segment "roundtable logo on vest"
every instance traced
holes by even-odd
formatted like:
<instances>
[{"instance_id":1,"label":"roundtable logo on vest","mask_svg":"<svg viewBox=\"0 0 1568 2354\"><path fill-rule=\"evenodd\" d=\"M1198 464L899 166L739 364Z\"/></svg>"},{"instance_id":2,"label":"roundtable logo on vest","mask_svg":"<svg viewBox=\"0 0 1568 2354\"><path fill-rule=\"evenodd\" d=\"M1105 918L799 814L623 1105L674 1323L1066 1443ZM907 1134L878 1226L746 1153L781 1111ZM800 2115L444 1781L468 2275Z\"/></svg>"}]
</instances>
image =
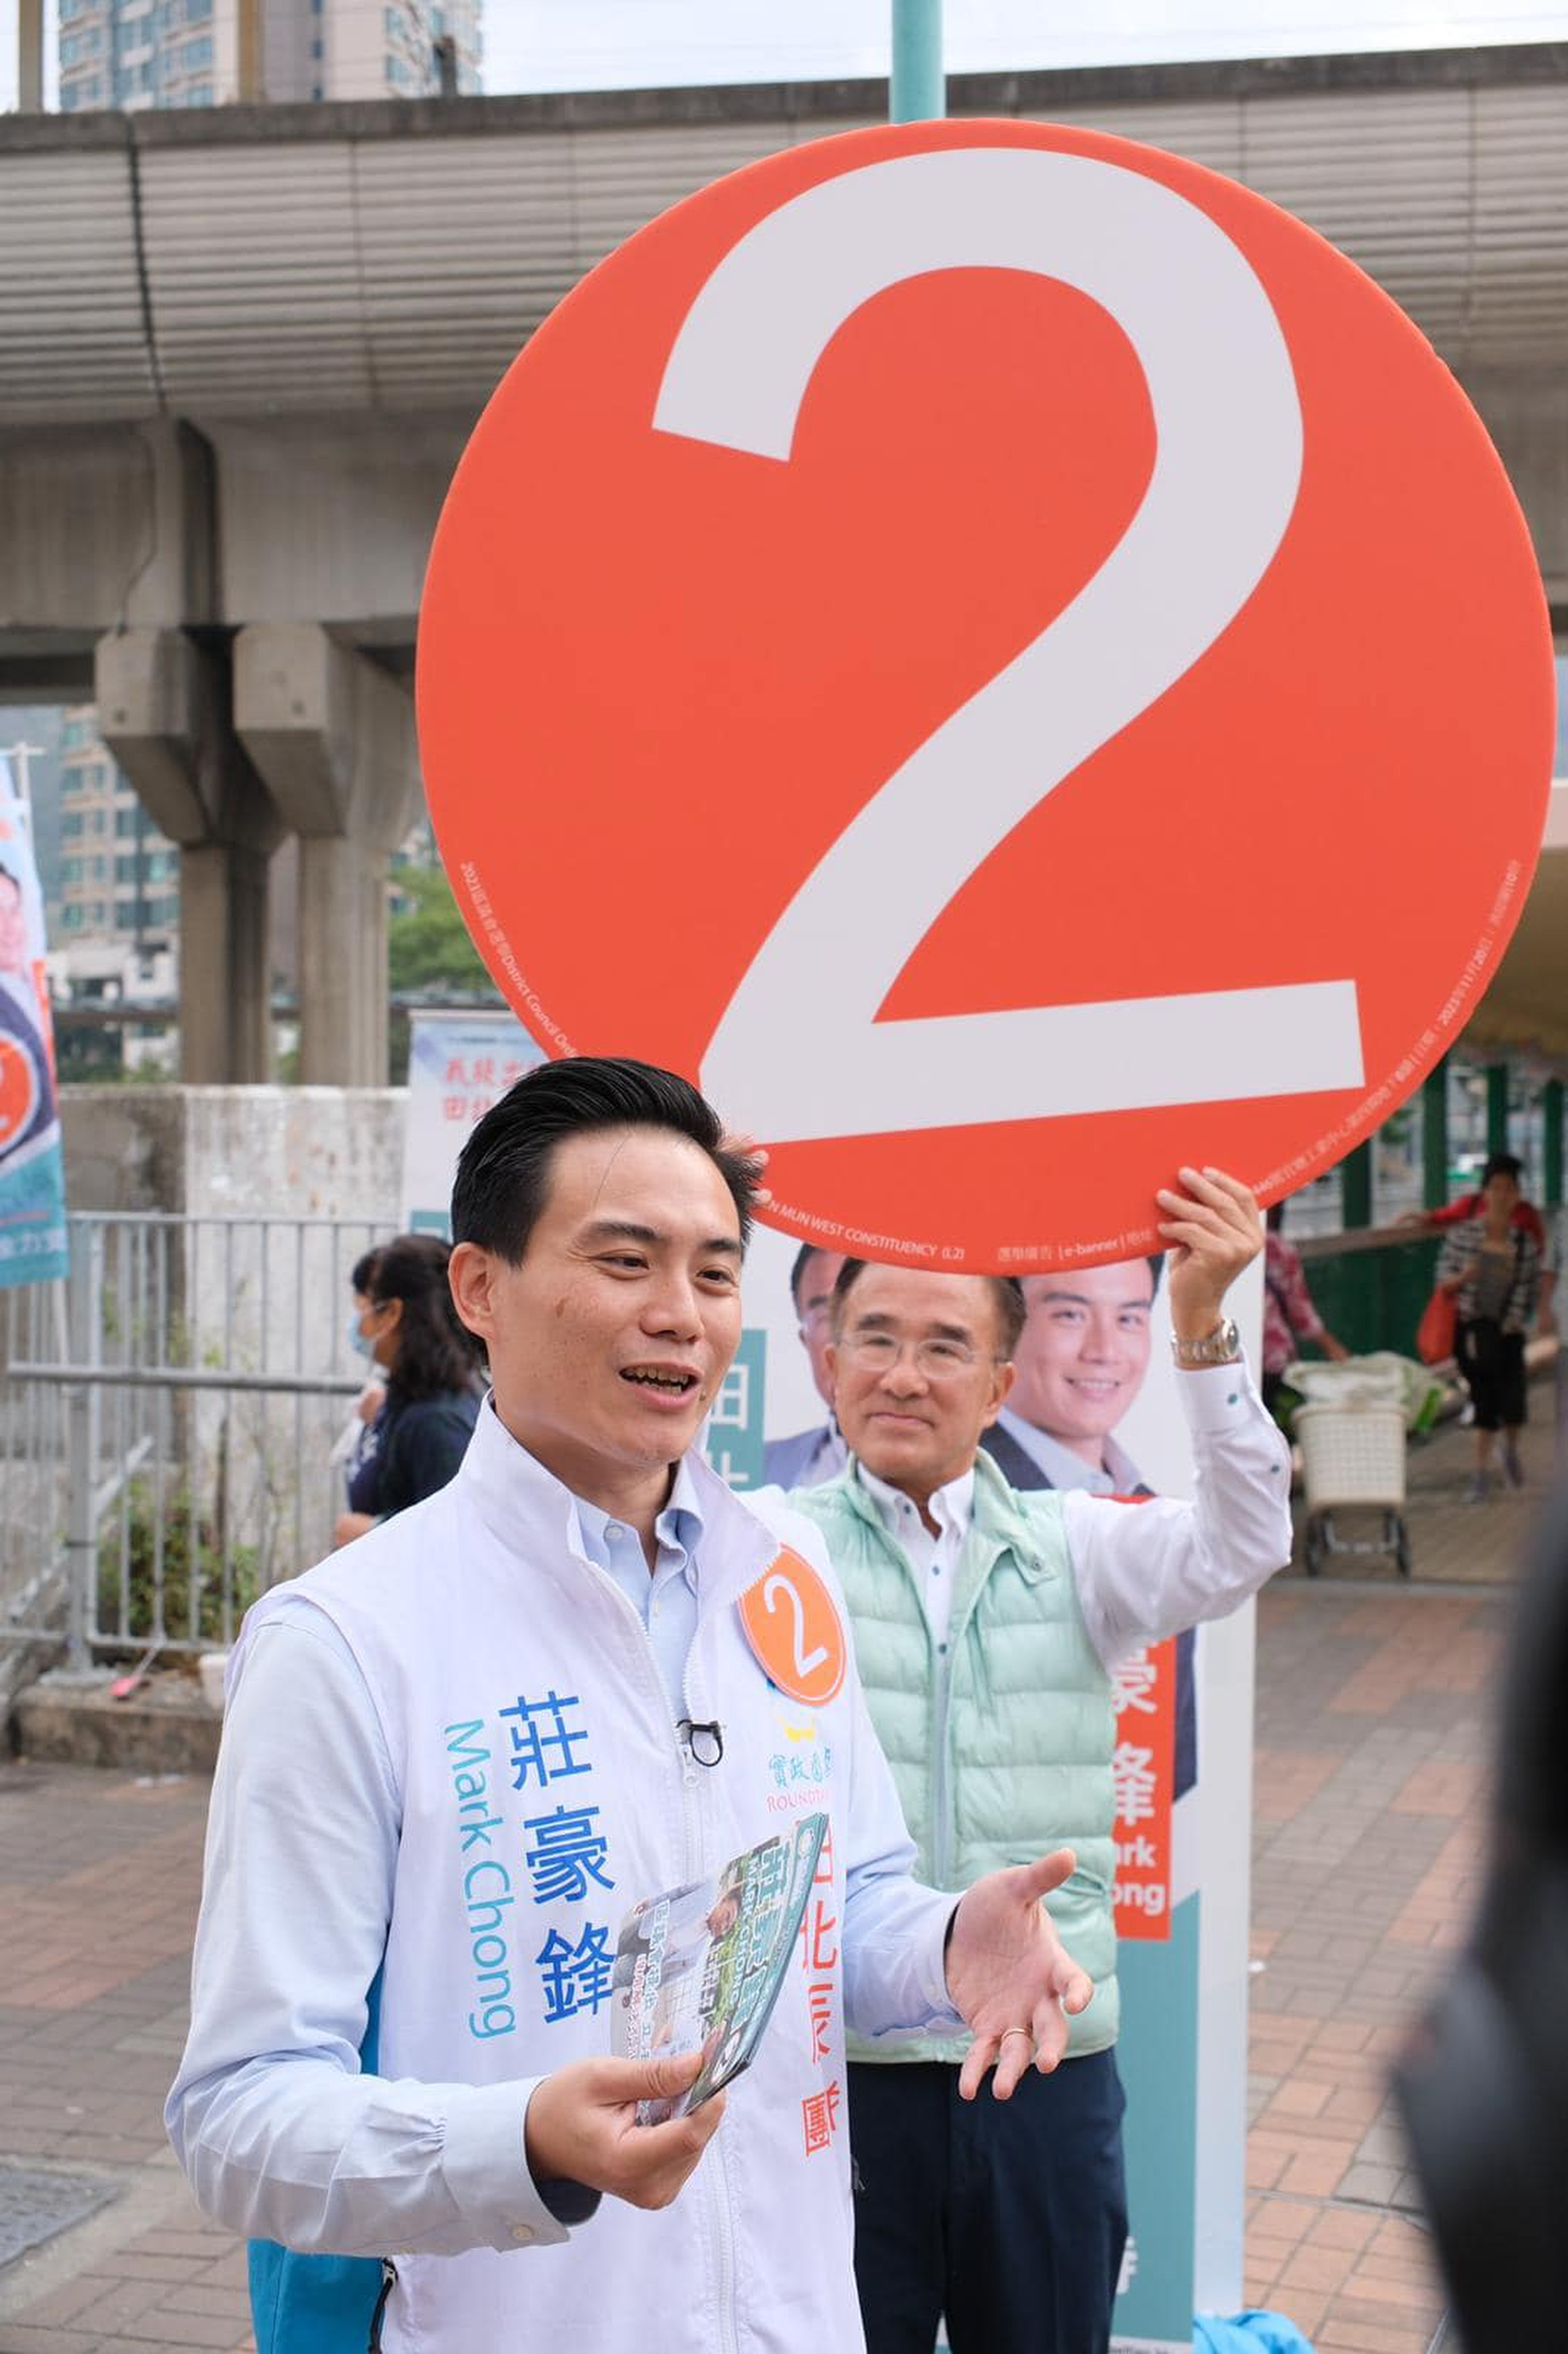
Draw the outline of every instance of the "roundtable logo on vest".
<instances>
[{"instance_id":1,"label":"roundtable logo on vest","mask_svg":"<svg viewBox=\"0 0 1568 2354\"><path fill-rule=\"evenodd\" d=\"M771 1150L772 1221L802 1238L913 1264L1019 1271L1150 1248L1154 1189L1192 1157L1232 1167L1270 1199L1330 1165L1407 1097L1461 1028L1518 918L1542 837L1552 763L1551 631L1524 523L1485 431L1446 367L1392 301L1310 230L1251 192L1181 159L1085 131L970 121L856 133L776 154L676 206L593 270L532 339L487 408L454 480L434 546L420 629L419 723L429 799L452 885L496 981L549 1052L629 1052L684 1070Z\"/></svg>"}]
</instances>

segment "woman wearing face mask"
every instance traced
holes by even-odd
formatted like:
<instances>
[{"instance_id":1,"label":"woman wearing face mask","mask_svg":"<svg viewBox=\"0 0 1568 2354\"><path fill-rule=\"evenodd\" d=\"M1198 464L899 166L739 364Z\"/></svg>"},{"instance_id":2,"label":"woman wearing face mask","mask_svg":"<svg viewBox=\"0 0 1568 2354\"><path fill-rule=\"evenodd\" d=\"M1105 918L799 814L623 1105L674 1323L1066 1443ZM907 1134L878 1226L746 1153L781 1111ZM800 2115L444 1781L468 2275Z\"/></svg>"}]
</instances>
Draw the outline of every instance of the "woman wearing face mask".
<instances>
[{"instance_id":1,"label":"woman wearing face mask","mask_svg":"<svg viewBox=\"0 0 1568 2354\"><path fill-rule=\"evenodd\" d=\"M385 1375L385 1394L349 1475L348 1509L336 1519L334 1544L345 1545L373 1525L443 1488L457 1471L475 1424L484 1378L481 1346L457 1320L446 1278L450 1246L436 1236L400 1235L358 1262L353 1273L356 1306L350 1331L353 1342Z\"/></svg>"},{"instance_id":2,"label":"woman wearing face mask","mask_svg":"<svg viewBox=\"0 0 1568 2354\"><path fill-rule=\"evenodd\" d=\"M366 1378L347 1420L330 1451L329 1462L342 1472L345 1500L363 1464L375 1449L374 1426L385 1400L386 1389L380 1368L374 1363L374 1343L360 1329L372 1306L371 1278L381 1252L376 1247L364 1254L355 1264L350 1279L355 1302L348 1317L347 1336L350 1351L365 1361Z\"/></svg>"}]
</instances>

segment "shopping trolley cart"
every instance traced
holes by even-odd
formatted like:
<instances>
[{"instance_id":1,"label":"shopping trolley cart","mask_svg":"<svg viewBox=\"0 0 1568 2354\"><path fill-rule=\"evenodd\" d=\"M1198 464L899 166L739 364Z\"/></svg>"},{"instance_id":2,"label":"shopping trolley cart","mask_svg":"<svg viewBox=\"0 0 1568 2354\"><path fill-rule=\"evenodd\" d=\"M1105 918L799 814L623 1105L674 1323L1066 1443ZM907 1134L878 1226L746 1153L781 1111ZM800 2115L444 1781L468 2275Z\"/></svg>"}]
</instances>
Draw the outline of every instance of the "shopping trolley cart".
<instances>
[{"instance_id":1,"label":"shopping trolley cart","mask_svg":"<svg viewBox=\"0 0 1568 2354\"><path fill-rule=\"evenodd\" d=\"M1404 1517L1405 1493L1406 1415L1399 1404L1361 1402L1304 1404L1296 1414L1292 1433L1301 1454L1306 1504L1305 1556L1308 1574L1318 1576L1326 1559L1339 1554L1393 1554L1403 1576L1411 1575L1410 1542ZM1351 1510L1381 1513L1381 1536L1345 1536L1336 1528L1334 1514Z\"/></svg>"}]
</instances>

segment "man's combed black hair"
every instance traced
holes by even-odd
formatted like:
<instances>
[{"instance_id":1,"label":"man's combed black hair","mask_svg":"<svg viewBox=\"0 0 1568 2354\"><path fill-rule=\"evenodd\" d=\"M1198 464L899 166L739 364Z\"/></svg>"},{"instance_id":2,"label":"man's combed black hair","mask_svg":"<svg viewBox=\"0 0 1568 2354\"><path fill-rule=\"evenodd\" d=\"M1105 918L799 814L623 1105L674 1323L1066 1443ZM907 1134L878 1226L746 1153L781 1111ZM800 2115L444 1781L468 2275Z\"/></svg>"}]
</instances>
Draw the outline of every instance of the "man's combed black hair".
<instances>
[{"instance_id":1,"label":"man's combed black hair","mask_svg":"<svg viewBox=\"0 0 1568 2354\"><path fill-rule=\"evenodd\" d=\"M1482 1169L1479 1182L1482 1188L1495 1177L1500 1176L1511 1179L1515 1183L1522 1185L1525 1165L1520 1157L1507 1151L1498 1151L1489 1156Z\"/></svg>"},{"instance_id":2,"label":"man's combed black hair","mask_svg":"<svg viewBox=\"0 0 1568 2354\"><path fill-rule=\"evenodd\" d=\"M451 1200L452 1241L477 1243L514 1265L521 1263L547 1197L550 1160L556 1146L573 1135L622 1127L661 1128L694 1141L714 1161L734 1201L743 1245L749 1240L757 1179L752 1161L727 1145L723 1123L700 1092L683 1076L630 1058L576 1056L540 1065L524 1076L477 1123L461 1154Z\"/></svg>"},{"instance_id":3,"label":"man's combed black hair","mask_svg":"<svg viewBox=\"0 0 1568 2354\"><path fill-rule=\"evenodd\" d=\"M1017 1278L1002 1276L987 1276L980 1278L990 1288L996 1316L999 1362L1012 1362L1026 1320L1026 1303ZM835 1332L842 1331L845 1302L868 1262L848 1257L834 1284L832 1298L832 1318Z\"/></svg>"}]
</instances>

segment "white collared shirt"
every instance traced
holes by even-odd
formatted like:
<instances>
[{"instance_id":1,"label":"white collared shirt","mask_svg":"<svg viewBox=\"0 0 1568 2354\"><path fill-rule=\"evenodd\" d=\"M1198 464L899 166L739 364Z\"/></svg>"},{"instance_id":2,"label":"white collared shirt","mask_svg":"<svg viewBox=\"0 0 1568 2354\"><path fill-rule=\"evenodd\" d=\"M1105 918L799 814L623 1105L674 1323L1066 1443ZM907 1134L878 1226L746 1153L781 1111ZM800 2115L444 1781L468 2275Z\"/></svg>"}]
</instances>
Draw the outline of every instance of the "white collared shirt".
<instances>
[{"instance_id":1,"label":"white collared shirt","mask_svg":"<svg viewBox=\"0 0 1568 2354\"><path fill-rule=\"evenodd\" d=\"M1086 1628L1107 1670L1150 1643L1231 1613L1290 1558L1290 1450L1264 1407L1245 1363L1241 1361L1219 1366L1183 1370L1175 1386L1192 1440L1195 1479L1192 1502L1157 1498L1131 1505L1074 1485L1062 1490L1065 1534ZM921 1528L926 1544L944 1546L944 1605L949 1612L952 1578L946 1548L955 1567L973 1515L973 1473L939 1491L951 1528L936 1539ZM879 1483L856 1466L891 1534L919 1571L905 1516L889 1518L875 1492ZM923 1590L929 1595L936 1582L927 1575Z\"/></svg>"},{"instance_id":2,"label":"white collared shirt","mask_svg":"<svg viewBox=\"0 0 1568 2354\"><path fill-rule=\"evenodd\" d=\"M998 1418L1001 1426L1039 1468L1054 1490L1078 1490L1094 1495L1127 1497L1134 1493L1144 1484L1140 1471L1113 1437L1107 1437L1102 1445L1101 1469L1091 1468L1077 1453L1047 1432L1026 1420L1010 1407L1004 1406Z\"/></svg>"},{"instance_id":3,"label":"white collared shirt","mask_svg":"<svg viewBox=\"0 0 1568 2354\"><path fill-rule=\"evenodd\" d=\"M872 1500L889 1535L897 1543L917 1574L933 1644L939 1652L946 1650L950 1619L953 1586L959 1563L972 1522L975 1477L973 1467L929 1498L929 1511L938 1523L936 1533L927 1527L920 1510L910 1498L857 1463L856 1476Z\"/></svg>"}]
</instances>

